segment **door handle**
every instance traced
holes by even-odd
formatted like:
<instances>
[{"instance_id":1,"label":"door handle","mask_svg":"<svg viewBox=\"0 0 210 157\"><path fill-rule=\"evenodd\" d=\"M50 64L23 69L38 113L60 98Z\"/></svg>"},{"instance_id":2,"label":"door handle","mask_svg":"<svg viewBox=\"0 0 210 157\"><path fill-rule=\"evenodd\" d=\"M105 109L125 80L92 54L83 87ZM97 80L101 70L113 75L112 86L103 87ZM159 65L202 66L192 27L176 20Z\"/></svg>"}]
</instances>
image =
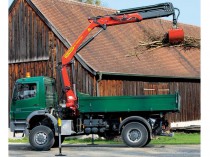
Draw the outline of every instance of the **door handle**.
<instances>
[{"instance_id":1,"label":"door handle","mask_svg":"<svg viewBox=\"0 0 210 157\"><path fill-rule=\"evenodd\" d=\"M39 104L35 104L32 106L39 106Z\"/></svg>"}]
</instances>

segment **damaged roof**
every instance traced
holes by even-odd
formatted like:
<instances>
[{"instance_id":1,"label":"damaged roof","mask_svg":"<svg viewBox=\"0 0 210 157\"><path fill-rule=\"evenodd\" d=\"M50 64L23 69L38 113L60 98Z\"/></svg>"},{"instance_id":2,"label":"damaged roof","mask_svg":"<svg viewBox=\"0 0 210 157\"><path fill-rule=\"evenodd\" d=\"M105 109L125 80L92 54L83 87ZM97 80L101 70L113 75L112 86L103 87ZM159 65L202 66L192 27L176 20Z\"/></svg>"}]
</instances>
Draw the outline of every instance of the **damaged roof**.
<instances>
[{"instance_id":1,"label":"damaged roof","mask_svg":"<svg viewBox=\"0 0 210 157\"><path fill-rule=\"evenodd\" d=\"M147 20L141 22L107 27L107 30L103 31L99 36L78 53L78 57L97 73L124 75L132 75L154 77L193 78L200 79L200 49L193 48L186 50L181 47L166 47L158 48L152 51L145 51L140 53L135 49L141 41L147 41L152 36L163 36L172 26L172 21L168 21L159 18ZM81 33L89 24L88 17L111 14L117 11L106 8L68 0L26 0L27 2L31 2L61 35L69 44L73 43ZM178 24L179 27L183 28L185 35L200 39L200 27L183 24ZM95 28L90 35L92 35L97 32L99 28Z\"/></svg>"}]
</instances>

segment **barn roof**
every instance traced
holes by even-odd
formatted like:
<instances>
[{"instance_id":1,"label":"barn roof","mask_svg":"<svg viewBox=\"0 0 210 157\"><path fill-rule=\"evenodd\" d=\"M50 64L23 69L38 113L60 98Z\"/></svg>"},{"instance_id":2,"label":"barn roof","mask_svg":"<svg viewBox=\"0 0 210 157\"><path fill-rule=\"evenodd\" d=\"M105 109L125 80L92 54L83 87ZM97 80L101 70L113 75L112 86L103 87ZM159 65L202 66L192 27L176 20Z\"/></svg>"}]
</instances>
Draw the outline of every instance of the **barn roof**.
<instances>
[{"instance_id":1,"label":"barn roof","mask_svg":"<svg viewBox=\"0 0 210 157\"><path fill-rule=\"evenodd\" d=\"M118 75L131 75L138 76L161 77L184 78L200 79L200 50L192 48L188 50L178 47L165 47L153 50L154 51L146 51L142 53L138 53L135 48L139 43L141 41L145 41L151 36L161 36L171 28L171 21L168 21L160 19L153 19L151 20L146 20L139 23L134 23L109 27L103 32L80 52L78 53L76 58L85 66L90 69L95 73L100 73ZM67 47L76 40L79 35L89 24L88 17L110 14L115 12L115 10L110 9L98 6L91 5L70 0L26 0L35 10L38 14L44 18L46 23L51 26L51 28L63 42ZM178 25L183 28L186 35L191 37L200 38L200 28L195 26L183 24ZM91 34L93 35L98 29L96 28ZM138 54L137 56L132 54Z\"/></svg>"}]
</instances>

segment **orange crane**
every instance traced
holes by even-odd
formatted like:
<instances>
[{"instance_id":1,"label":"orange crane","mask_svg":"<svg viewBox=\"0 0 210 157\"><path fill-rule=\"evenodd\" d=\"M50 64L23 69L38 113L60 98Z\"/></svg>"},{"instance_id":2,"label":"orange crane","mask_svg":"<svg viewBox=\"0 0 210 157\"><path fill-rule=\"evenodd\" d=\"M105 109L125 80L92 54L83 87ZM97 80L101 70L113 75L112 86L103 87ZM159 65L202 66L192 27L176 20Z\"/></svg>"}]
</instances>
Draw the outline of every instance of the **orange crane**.
<instances>
[{"instance_id":1,"label":"orange crane","mask_svg":"<svg viewBox=\"0 0 210 157\"><path fill-rule=\"evenodd\" d=\"M171 44L182 42L184 38L184 34L183 29L178 28L177 25L177 20L179 15L179 9L173 7L172 3L162 3L160 4L147 6L120 10L119 9L116 13L109 15L93 17L88 18L88 19L90 23L89 25L81 34L68 50L64 53L59 71L60 72L62 88L63 93L66 95L66 107L67 107L71 108L74 112L75 116L77 113L77 106L76 102L77 98L74 90L71 88L72 84L71 84L67 70L71 61L76 53L77 53L84 47L94 39L95 37L109 26L124 24L136 22L140 22L147 19L157 18L162 17L166 17L172 15L173 17L172 25L172 29L170 29L167 35L168 35L168 39ZM83 43L82 43L84 40L88 35L95 27L99 27L103 28L99 30L95 35L91 37ZM177 10L178 11L178 15L176 17L175 10Z\"/></svg>"}]
</instances>

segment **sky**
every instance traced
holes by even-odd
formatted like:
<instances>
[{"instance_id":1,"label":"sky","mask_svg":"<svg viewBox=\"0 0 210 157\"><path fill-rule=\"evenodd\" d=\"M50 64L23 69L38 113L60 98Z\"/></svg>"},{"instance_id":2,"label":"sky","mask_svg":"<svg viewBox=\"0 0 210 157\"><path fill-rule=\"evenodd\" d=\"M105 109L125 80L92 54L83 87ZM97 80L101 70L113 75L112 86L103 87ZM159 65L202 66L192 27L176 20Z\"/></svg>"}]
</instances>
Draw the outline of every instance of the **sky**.
<instances>
[{"instance_id":1,"label":"sky","mask_svg":"<svg viewBox=\"0 0 210 157\"><path fill-rule=\"evenodd\" d=\"M172 2L173 6L177 8L179 8L180 11L179 22L188 24L193 25L200 26L200 0L160 0L101 0L103 6L110 8L117 9L117 10L129 8L138 7L144 6L157 4L159 3Z\"/></svg>"},{"instance_id":2,"label":"sky","mask_svg":"<svg viewBox=\"0 0 210 157\"><path fill-rule=\"evenodd\" d=\"M179 8L180 11L179 22L192 25L199 26L200 26L200 0L159 0L101 0L101 5L105 7L115 9L117 10L129 8L138 7L144 6L157 4L159 3L172 2L174 7ZM7 5L11 6L9 5L14 1L12 0L8 0L9 4ZM172 20L172 16L168 18L165 19Z\"/></svg>"}]
</instances>

